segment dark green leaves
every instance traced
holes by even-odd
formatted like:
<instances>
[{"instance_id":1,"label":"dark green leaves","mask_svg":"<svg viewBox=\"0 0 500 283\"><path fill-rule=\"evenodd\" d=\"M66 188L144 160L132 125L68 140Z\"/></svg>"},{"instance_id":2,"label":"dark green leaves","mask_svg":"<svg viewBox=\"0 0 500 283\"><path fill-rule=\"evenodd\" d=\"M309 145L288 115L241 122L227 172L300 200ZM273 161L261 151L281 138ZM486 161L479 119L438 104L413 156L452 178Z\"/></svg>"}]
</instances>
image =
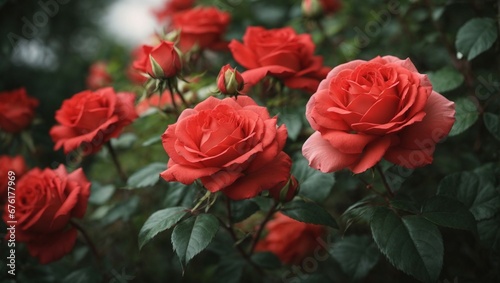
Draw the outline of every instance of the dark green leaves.
<instances>
[{"instance_id":1,"label":"dark green leaves","mask_svg":"<svg viewBox=\"0 0 500 283\"><path fill-rule=\"evenodd\" d=\"M455 101L456 112L455 116L456 120L448 136L454 136L460 134L465 131L473 125L477 120L479 116L476 105L468 98L461 98Z\"/></svg>"},{"instance_id":2,"label":"dark green leaves","mask_svg":"<svg viewBox=\"0 0 500 283\"><path fill-rule=\"evenodd\" d=\"M181 262L186 264L196 255L207 247L213 239L219 228L219 222L215 216L208 214L201 214L197 216L189 218L176 226L173 231L171 240L172 240L173 247L177 254Z\"/></svg>"},{"instance_id":3,"label":"dark green leaves","mask_svg":"<svg viewBox=\"0 0 500 283\"><path fill-rule=\"evenodd\" d=\"M371 223L371 228L375 242L383 253L395 267L403 271L424 282L434 282L438 279L442 266L444 249L441 235L438 229L435 225L423 218L418 216L407 216L401 217L395 214L393 211L386 208L378 208L374 214Z\"/></svg>"},{"instance_id":4,"label":"dark green leaves","mask_svg":"<svg viewBox=\"0 0 500 283\"><path fill-rule=\"evenodd\" d=\"M340 265L343 271L354 281L364 278L368 273L376 264L380 258L380 254L373 240L368 236L349 236L335 243L330 252L334 258Z\"/></svg>"},{"instance_id":5,"label":"dark green leaves","mask_svg":"<svg viewBox=\"0 0 500 283\"><path fill-rule=\"evenodd\" d=\"M179 221L188 213L186 208L182 207L172 207L166 209L160 210L152 214L144 224L139 233L139 248L142 248L143 246L160 232L161 232L172 227Z\"/></svg>"},{"instance_id":6,"label":"dark green leaves","mask_svg":"<svg viewBox=\"0 0 500 283\"><path fill-rule=\"evenodd\" d=\"M294 161L292 168L292 173L297 179L299 181L300 187L299 195L301 195L316 202L323 202L329 195L335 181L333 174L325 174L308 166L308 161L303 157L299 159Z\"/></svg>"},{"instance_id":7,"label":"dark green leaves","mask_svg":"<svg viewBox=\"0 0 500 283\"><path fill-rule=\"evenodd\" d=\"M232 220L234 223L240 222L244 220L256 212L260 209L256 202L254 200L248 199L250 200L233 201L231 202Z\"/></svg>"},{"instance_id":8,"label":"dark green leaves","mask_svg":"<svg viewBox=\"0 0 500 283\"><path fill-rule=\"evenodd\" d=\"M464 79L463 75L454 68L447 66L435 72L430 72L427 77L429 78L435 91L440 93L450 91L459 87L463 83Z\"/></svg>"},{"instance_id":9,"label":"dark green leaves","mask_svg":"<svg viewBox=\"0 0 500 283\"><path fill-rule=\"evenodd\" d=\"M462 53L465 56L467 56L467 60L471 60L491 47L497 38L497 31L496 20L489 18L474 18L465 23L458 31L455 44L458 52Z\"/></svg>"},{"instance_id":10,"label":"dark green leaves","mask_svg":"<svg viewBox=\"0 0 500 283\"><path fill-rule=\"evenodd\" d=\"M338 228L337 224L330 214L323 208L314 203L301 201L293 201L285 204L282 210L282 213L298 221L307 223L330 226L334 228Z\"/></svg>"},{"instance_id":11,"label":"dark green leaves","mask_svg":"<svg viewBox=\"0 0 500 283\"><path fill-rule=\"evenodd\" d=\"M476 232L476 225L474 217L468 209L461 202L447 197L440 196L436 196L427 200L422 207L422 212L421 216L437 225L457 229L468 230L474 233Z\"/></svg>"},{"instance_id":12,"label":"dark green leaves","mask_svg":"<svg viewBox=\"0 0 500 283\"><path fill-rule=\"evenodd\" d=\"M489 132L498 140L500 141L500 116L492 113L485 113L483 117L484 123Z\"/></svg>"},{"instance_id":13,"label":"dark green leaves","mask_svg":"<svg viewBox=\"0 0 500 283\"><path fill-rule=\"evenodd\" d=\"M158 182L159 178L159 174L167 169L165 163L161 163L157 162L158 163L152 163L148 165L140 170L136 172L128 178L127 184L129 188L139 188L153 186Z\"/></svg>"}]
</instances>

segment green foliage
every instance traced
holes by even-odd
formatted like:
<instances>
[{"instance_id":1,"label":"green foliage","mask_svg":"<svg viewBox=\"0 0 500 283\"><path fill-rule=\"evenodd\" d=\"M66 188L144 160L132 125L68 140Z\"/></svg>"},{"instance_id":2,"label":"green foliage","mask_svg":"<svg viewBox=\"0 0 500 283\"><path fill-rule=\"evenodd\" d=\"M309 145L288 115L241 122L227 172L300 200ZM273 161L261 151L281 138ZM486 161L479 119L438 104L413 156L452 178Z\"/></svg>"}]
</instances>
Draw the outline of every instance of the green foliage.
<instances>
[{"instance_id":1,"label":"green foliage","mask_svg":"<svg viewBox=\"0 0 500 283\"><path fill-rule=\"evenodd\" d=\"M328 212L322 207L314 203L297 200L285 204L282 209L282 213L296 220L307 223L329 226L333 228L339 228L336 222Z\"/></svg>"},{"instance_id":2,"label":"green foliage","mask_svg":"<svg viewBox=\"0 0 500 283\"><path fill-rule=\"evenodd\" d=\"M436 196L427 200L422 207L421 212L421 216L434 224L445 227L468 230L475 233L477 231L474 217L468 209L468 208L458 201L447 197Z\"/></svg>"},{"instance_id":3,"label":"green foliage","mask_svg":"<svg viewBox=\"0 0 500 283\"><path fill-rule=\"evenodd\" d=\"M463 75L455 69L449 66L447 66L440 69L436 71L428 73L429 80L432 82L433 90L439 93L447 92L455 89L462 85L464 81Z\"/></svg>"},{"instance_id":4,"label":"green foliage","mask_svg":"<svg viewBox=\"0 0 500 283\"><path fill-rule=\"evenodd\" d=\"M138 240L140 249L149 241L158 234L158 233L171 228L181 220L185 216L188 214L188 209L183 207L173 207L160 210L151 215L140 230Z\"/></svg>"},{"instance_id":5,"label":"green foliage","mask_svg":"<svg viewBox=\"0 0 500 283\"><path fill-rule=\"evenodd\" d=\"M454 136L460 134L464 132L474 124L478 120L479 114L476 105L468 98L461 98L455 101L456 112L455 116L456 120L448 136Z\"/></svg>"},{"instance_id":6,"label":"green foliage","mask_svg":"<svg viewBox=\"0 0 500 283\"><path fill-rule=\"evenodd\" d=\"M131 189L147 187L155 185L159 180L160 176L158 175L162 172L166 170L166 165L163 163L153 163L144 167L129 177L127 181L128 188Z\"/></svg>"},{"instance_id":7,"label":"green foliage","mask_svg":"<svg viewBox=\"0 0 500 283\"><path fill-rule=\"evenodd\" d=\"M484 113L483 119L485 125L488 130L496 139L500 141L500 116L492 113Z\"/></svg>"},{"instance_id":8,"label":"green foliage","mask_svg":"<svg viewBox=\"0 0 500 283\"><path fill-rule=\"evenodd\" d=\"M335 182L335 178L333 174L324 174L308 166L308 162L305 158L301 157L293 161L292 169L292 173L297 179L300 185L299 195L316 202L320 203L326 200L330 194L332 188Z\"/></svg>"},{"instance_id":9,"label":"green foliage","mask_svg":"<svg viewBox=\"0 0 500 283\"><path fill-rule=\"evenodd\" d=\"M354 281L356 281L365 278L378 262L380 257L380 254L376 246L371 237L367 236L348 236L337 242L331 248L330 252L333 257L340 265L343 271Z\"/></svg>"},{"instance_id":10,"label":"green foliage","mask_svg":"<svg viewBox=\"0 0 500 283\"><path fill-rule=\"evenodd\" d=\"M494 19L488 18L475 18L470 20L460 28L457 34L455 45L456 45L457 51L461 52L465 56L467 56L467 60L471 60L491 47L497 39L498 35L497 28L497 23Z\"/></svg>"}]
</instances>

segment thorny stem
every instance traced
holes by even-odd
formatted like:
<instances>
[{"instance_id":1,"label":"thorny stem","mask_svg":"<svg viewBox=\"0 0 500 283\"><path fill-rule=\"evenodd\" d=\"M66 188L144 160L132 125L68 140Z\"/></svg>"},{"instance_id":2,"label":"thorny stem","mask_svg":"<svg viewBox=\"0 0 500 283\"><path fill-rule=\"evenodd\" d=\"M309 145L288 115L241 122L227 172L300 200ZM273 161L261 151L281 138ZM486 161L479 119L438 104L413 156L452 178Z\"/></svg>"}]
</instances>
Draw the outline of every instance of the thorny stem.
<instances>
[{"instance_id":1,"label":"thorny stem","mask_svg":"<svg viewBox=\"0 0 500 283\"><path fill-rule=\"evenodd\" d=\"M70 224L78 230L81 234L85 240L85 241L90 248L97 261L100 262L101 256L97 250L95 245L86 231L80 224L75 221L76 220L71 219L70 222Z\"/></svg>"},{"instance_id":2,"label":"thorny stem","mask_svg":"<svg viewBox=\"0 0 500 283\"><path fill-rule=\"evenodd\" d=\"M127 177L122 168L115 151L113 147L112 146L110 141L109 140L106 144L106 146L110 154L114 164L117 170L119 175L123 182L126 182L128 178Z\"/></svg>"},{"instance_id":3,"label":"thorny stem","mask_svg":"<svg viewBox=\"0 0 500 283\"><path fill-rule=\"evenodd\" d=\"M394 197L394 193L392 191L389 184L388 183L385 174L384 174L382 169L381 169L380 165L377 164L375 167L378 172L379 173L385 188L390 198L392 198Z\"/></svg>"},{"instance_id":4,"label":"thorny stem","mask_svg":"<svg viewBox=\"0 0 500 283\"><path fill-rule=\"evenodd\" d=\"M253 253L258 242L266 224L271 218L276 211L276 206L277 208L278 203L274 202L273 206L271 208L266 215L264 219L260 225L254 238L253 239L252 244L250 250L250 254L254 254Z\"/></svg>"}]
</instances>

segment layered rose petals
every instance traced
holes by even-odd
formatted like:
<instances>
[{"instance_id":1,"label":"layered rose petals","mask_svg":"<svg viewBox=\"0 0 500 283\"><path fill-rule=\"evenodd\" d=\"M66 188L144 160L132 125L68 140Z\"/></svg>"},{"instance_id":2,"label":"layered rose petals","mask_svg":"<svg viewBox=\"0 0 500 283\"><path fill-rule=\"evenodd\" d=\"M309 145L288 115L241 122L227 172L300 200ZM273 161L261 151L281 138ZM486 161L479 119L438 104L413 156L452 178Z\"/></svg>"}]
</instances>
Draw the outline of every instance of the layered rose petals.
<instances>
[{"instance_id":1,"label":"layered rose petals","mask_svg":"<svg viewBox=\"0 0 500 283\"><path fill-rule=\"evenodd\" d=\"M232 40L229 47L236 61L249 70L241 74L248 86L254 85L267 76L272 76L282 80L286 86L296 89L301 89L311 93L315 91L320 81L325 78L330 68L323 66L323 59L319 56L314 56L315 46L309 34L304 34L298 35L293 29L288 27L276 29L267 30L261 27L248 27L241 43L235 40Z\"/></svg>"},{"instance_id":2,"label":"layered rose petals","mask_svg":"<svg viewBox=\"0 0 500 283\"><path fill-rule=\"evenodd\" d=\"M454 122L454 103L432 90L432 86L426 76L418 73L415 67L409 59L404 60L391 56L385 56L366 61L358 60L335 67L321 83L316 92L309 101L306 108L306 117L316 132L307 140L303 147L303 154L309 161L311 166L323 172L333 172L347 167L355 173L360 173L372 167L383 158L407 168L414 168L432 163L435 144L447 136Z\"/></svg>"},{"instance_id":3,"label":"layered rose petals","mask_svg":"<svg viewBox=\"0 0 500 283\"><path fill-rule=\"evenodd\" d=\"M177 181L188 184L200 179L204 186L211 192L221 191L232 199L244 199L253 197L261 192L272 188L281 182L287 181L290 176L291 158L282 152L287 136L287 132L284 126L278 127L276 118L271 118L266 108L257 105L250 97L241 96L236 99L228 98L221 100L211 97L199 104L193 109L184 110L176 123L169 126L162 136L163 146L170 158L167 170L160 175L167 181Z\"/></svg>"},{"instance_id":4,"label":"layered rose petals","mask_svg":"<svg viewBox=\"0 0 500 283\"><path fill-rule=\"evenodd\" d=\"M38 258L41 263L45 264L59 259L71 251L75 243L77 235L76 229L70 225L71 218L82 218L86 211L91 185L80 168L68 174L65 167L61 165L55 170L47 169L43 170L36 168L25 174L16 185L16 240L26 243L28 250L32 256ZM5 221L9 221L9 214L5 208L3 217Z\"/></svg>"},{"instance_id":5,"label":"layered rose petals","mask_svg":"<svg viewBox=\"0 0 500 283\"><path fill-rule=\"evenodd\" d=\"M35 109L38 107L39 101L35 98L29 96L24 88L20 88L9 91L4 91L0 92L0 130L9 133L18 133L26 129L33 121L35 114Z\"/></svg>"}]
</instances>

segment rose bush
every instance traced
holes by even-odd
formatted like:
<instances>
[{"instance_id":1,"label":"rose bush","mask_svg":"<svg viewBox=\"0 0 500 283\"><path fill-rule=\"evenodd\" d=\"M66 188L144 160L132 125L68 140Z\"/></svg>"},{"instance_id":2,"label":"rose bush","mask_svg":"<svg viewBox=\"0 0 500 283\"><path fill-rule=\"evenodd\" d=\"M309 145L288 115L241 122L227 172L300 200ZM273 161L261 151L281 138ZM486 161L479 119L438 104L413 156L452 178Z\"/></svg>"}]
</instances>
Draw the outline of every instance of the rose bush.
<instances>
[{"instance_id":1,"label":"rose bush","mask_svg":"<svg viewBox=\"0 0 500 283\"><path fill-rule=\"evenodd\" d=\"M318 241L327 232L323 226L311 224L303 223L288 217L281 213L277 213L274 218L266 224L267 235L256 244L256 251L269 251L275 254L284 264L298 264L307 256L311 253L319 246Z\"/></svg>"},{"instance_id":2,"label":"rose bush","mask_svg":"<svg viewBox=\"0 0 500 283\"><path fill-rule=\"evenodd\" d=\"M60 165L56 170L35 168L26 173L16 184L16 240L25 243L31 256L36 257L43 264L58 260L72 250L77 237L77 230L70 226L70 219L75 218L82 218L85 214L90 191L90 183L80 168L68 174L64 166ZM6 222L10 220L6 205L4 211L3 218Z\"/></svg>"},{"instance_id":3,"label":"rose bush","mask_svg":"<svg viewBox=\"0 0 500 283\"><path fill-rule=\"evenodd\" d=\"M285 126L277 127L277 118L271 118L266 108L258 106L250 97L241 96L236 99L228 98L222 100L210 97L193 108L184 110L175 124L169 125L162 137L163 146L170 158L167 170L160 174L166 181L176 181L186 184L193 183L196 179L200 179L205 188L212 192L222 191L226 195L232 199L244 199L254 197L262 191L270 189L282 182L287 181L290 176L291 158L282 151L287 137L287 131Z\"/></svg>"},{"instance_id":4,"label":"rose bush","mask_svg":"<svg viewBox=\"0 0 500 283\"><path fill-rule=\"evenodd\" d=\"M196 46L202 50L206 49L217 50L223 50L227 49L227 42L222 38L231 20L230 14L219 10L214 7L197 7L192 9L187 10L177 13L173 16L171 28L173 29L180 30L180 37L178 45L182 52L187 52Z\"/></svg>"},{"instance_id":5,"label":"rose bush","mask_svg":"<svg viewBox=\"0 0 500 283\"><path fill-rule=\"evenodd\" d=\"M29 96L24 88L20 88L9 91L0 92L0 130L11 133L17 133L22 131L30 125L35 115L35 110L39 103L37 99Z\"/></svg>"},{"instance_id":6,"label":"rose bush","mask_svg":"<svg viewBox=\"0 0 500 283\"><path fill-rule=\"evenodd\" d=\"M409 59L403 60L393 56L376 57L369 61L357 60L338 66L332 70L319 86L317 91L310 99L306 107L306 116L315 132L303 145L303 154L309 161L311 166L323 172L332 172L347 168L356 173L360 173L372 167L383 158L393 163L409 168L414 168L426 165L432 162L436 143L446 137L454 123L454 103L433 90L431 84L426 75L420 74Z\"/></svg>"},{"instance_id":7,"label":"rose bush","mask_svg":"<svg viewBox=\"0 0 500 283\"><path fill-rule=\"evenodd\" d=\"M301 89L311 93L315 91L321 80L325 78L328 72L331 68L323 66L323 57L314 55L315 47L310 34L297 34L293 29L289 27L267 30L261 27L248 27L243 37L243 44L236 40L230 42L229 47L235 60L248 70L242 73L244 80L248 87L256 84L268 75L281 79L287 87L294 89Z\"/></svg>"},{"instance_id":8,"label":"rose bush","mask_svg":"<svg viewBox=\"0 0 500 283\"><path fill-rule=\"evenodd\" d=\"M117 93L111 88L104 88L94 91L87 90L76 94L63 102L61 107L56 113L55 119L59 124L52 127L50 131L50 135L55 143L54 149L63 148L65 153L72 151L82 146L85 154L89 154L94 153L100 150L104 144L112 138L118 137L124 127L130 124L137 116L134 107L135 94L129 93Z\"/></svg>"}]
</instances>

